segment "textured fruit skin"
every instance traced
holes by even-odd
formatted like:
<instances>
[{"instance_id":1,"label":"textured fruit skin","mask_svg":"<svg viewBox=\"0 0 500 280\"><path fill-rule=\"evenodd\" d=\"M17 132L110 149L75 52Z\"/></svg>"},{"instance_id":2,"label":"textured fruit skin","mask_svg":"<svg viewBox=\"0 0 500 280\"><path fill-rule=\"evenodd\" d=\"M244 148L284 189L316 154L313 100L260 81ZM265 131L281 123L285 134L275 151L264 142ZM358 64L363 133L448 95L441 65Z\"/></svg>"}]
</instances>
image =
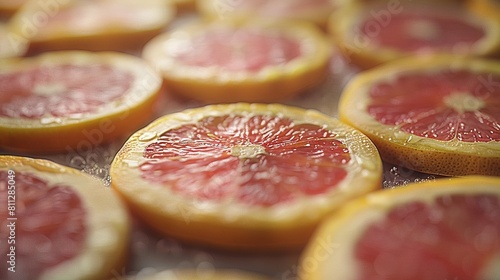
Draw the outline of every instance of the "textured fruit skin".
<instances>
[{"instance_id":1,"label":"textured fruit skin","mask_svg":"<svg viewBox=\"0 0 500 280\"><path fill-rule=\"evenodd\" d=\"M372 140L377 147L383 160L395 164L414 170L427 173L449 176L480 175L500 176L500 157L498 151L499 142L475 143L461 143L456 140L448 141L443 141L421 137L406 132L398 131L399 137L395 134L393 126L385 125L372 118L366 111L366 104L359 105L366 101L360 99L369 98L364 94L357 94L365 91L373 83L392 75L396 75L400 71L431 71L435 69L470 69L474 71L500 74L498 63L493 61L452 56L444 56L437 55L423 58L407 58L382 66L378 67L359 75L344 89L339 104L339 116L342 121L360 130ZM408 141L411 137L412 141Z\"/></svg>"},{"instance_id":2,"label":"textured fruit skin","mask_svg":"<svg viewBox=\"0 0 500 280\"><path fill-rule=\"evenodd\" d=\"M169 89L180 95L209 104L222 103L245 102L257 103L260 102L277 102L289 99L295 96L299 93L311 88L320 83L326 78L328 71L329 63L325 61L313 69L301 71L302 69L282 77L273 77L268 80L258 81L231 81L218 83L211 80L203 80L186 78L184 79L177 79L172 77L164 76Z\"/></svg>"},{"instance_id":3,"label":"textured fruit skin","mask_svg":"<svg viewBox=\"0 0 500 280\"><path fill-rule=\"evenodd\" d=\"M302 249L324 215L335 210L346 200L380 188L382 177L382 164L374 145L365 136L349 127L327 116L311 110L306 110L275 104L268 105L239 103L226 105L215 105L192 109L162 117L143 129L132 135L115 158L111 166L112 188L117 190L135 214L155 230L167 236L171 236L187 242L214 248L232 251L259 252L296 252ZM348 167L349 179L341 182L338 187L322 195L298 199L289 205L287 203L270 207L249 207L237 202L215 203L207 202L207 206L194 200L170 191L167 186L143 180L137 167L129 162L144 162L142 154L149 142L140 141L141 135L160 135L171 129L198 121L201 117L212 116L223 116L237 113L274 115L283 116L301 123L311 123L330 129L343 140L352 154L356 154L355 161Z\"/></svg>"},{"instance_id":4,"label":"textured fruit skin","mask_svg":"<svg viewBox=\"0 0 500 280\"><path fill-rule=\"evenodd\" d=\"M134 87L134 97L131 90L126 94L130 97L126 97L118 109L96 115L88 114L80 119L62 118L61 123L43 124L37 119L28 121L5 118L0 118L0 148L17 152L27 152L41 154L60 152L70 152L76 150L88 149L92 146L108 143L118 138L129 135L133 130L145 124L150 118L155 109L155 105L164 87L159 77L142 61L134 57L122 54L109 52L101 53L94 53L79 51L63 51L44 54L37 57L18 59L13 59L3 65L9 71L15 71L17 67L31 67L46 63L55 65L77 61L88 61L89 64L99 60L121 69L129 69L135 74L139 70L141 77L136 77L138 86ZM126 68L134 65L134 69Z\"/></svg>"},{"instance_id":5,"label":"textured fruit skin","mask_svg":"<svg viewBox=\"0 0 500 280\"><path fill-rule=\"evenodd\" d=\"M269 66L255 73L232 73L228 71L198 68L183 65L179 62L172 62L172 58L167 58L170 66L162 66L168 64L161 61L163 43L171 38L168 33L155 38L146 45L143 52L143 56L146 60L163 74L168 89L179 95L209 104L242 102L257 103L267 103L278 102L289 99L321 83L327 76L329 72L329 60L331 53L329 42L317 28L307 23L286 22L282 23L256 22L250 23L240 20L220 21L200 22L182 29L190 34L202 34L205 28L213 26L243 28L261 28L284 33L297 40L307 40L313 43L315 48L314 53L306 53L281 67Z\"/></svg>"},{"instance_id":6,"label":"textured fruit skin","mask_svg":"<svg viewBox=\"0 0 500 280\"><path fill-rule=\"evenodd\" d=\"M445 178L424 182L410 184L393 189L385 189L367 194L349 202L336 212L325 219L302 254L299 266L299 279L308 280L342 279L359 280L359 266L353 258L352 251L365 226L385 218L387 212L400 205L417 201L426 202L438 195L469 194L477 194L486 193L500 196L500 181L499 177L477 176L466 176L458 178ZM488 267L483 268L480 279L495 279L498 274L494 274L499 262L491 262ZM341 231L348 226L348 231Z\"/></svg>"},{"instance_id":7,"label":"textured fruit skin","mask_svg":"<svg viewBox=\"0 0 500 280\"><path fill-rule=\"evenodd\" d=\"M458 152L454 153L440 151L435 149L418 148L418 149L410 147L410 146L383 140L374 134L365 132L366 135L373 141L380 153L384 161L421 172L426 173L450 176L462 176L466 174L471 175L481 175L500 176L500 157L488 156L482 156L471 154L466 154Z\"/></svg>"}]
</instances>

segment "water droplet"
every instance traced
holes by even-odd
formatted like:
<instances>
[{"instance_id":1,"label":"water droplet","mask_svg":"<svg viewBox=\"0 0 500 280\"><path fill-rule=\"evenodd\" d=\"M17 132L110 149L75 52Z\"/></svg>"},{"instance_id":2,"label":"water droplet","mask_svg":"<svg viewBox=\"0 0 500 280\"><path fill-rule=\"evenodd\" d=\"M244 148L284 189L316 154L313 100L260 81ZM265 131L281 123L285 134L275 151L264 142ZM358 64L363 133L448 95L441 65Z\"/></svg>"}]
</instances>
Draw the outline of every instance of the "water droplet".
<instances>
[{"instance_id":1,"label":"water droplet","mask_svg":"<svg viewBox=\"0 0 500 280\"><path fill-rule=\"evenodd\" d=\"M156 132L147 132L143 133L143 134L139 136L139 141L150 141L154 139L158 136Z\"/></svg>"},{"instance_id":2,"label":"water droplet","mask_svg":"<svg viewBox=\"0 0 500 280\"><path fill-rule=\"evenodd\" d=\"M84 158L80 156L74 156L70 161L70 166L80 169L84 168L86 162Z\"/></svg>"}]
</instances>

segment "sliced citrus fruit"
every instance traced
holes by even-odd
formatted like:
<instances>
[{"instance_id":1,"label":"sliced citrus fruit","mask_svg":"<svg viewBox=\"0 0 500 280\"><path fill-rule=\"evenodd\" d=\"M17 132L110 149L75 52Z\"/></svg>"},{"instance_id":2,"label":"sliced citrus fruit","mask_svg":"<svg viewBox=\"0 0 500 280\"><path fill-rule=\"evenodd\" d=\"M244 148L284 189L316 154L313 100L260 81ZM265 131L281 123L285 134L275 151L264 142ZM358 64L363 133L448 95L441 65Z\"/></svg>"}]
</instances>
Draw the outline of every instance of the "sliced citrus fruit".
<instances>
[{"instance_id":1,"label":"sliced citrus fruit","mask_svg":"<svg viewBox=\"0 0 500 280\"><path fill-rule=\"evenodd\" d=\"M384 190L366 195L349 203L334 215L327 218L313 238L302 256L300 267L300 275L302 280L339 279L354 280L359 279L412 280L450 279L463 280L474 280L497 279L500 272L500 178L473 176L468 178L441 179L424 183L417 183L391 190Z\"/></svg>"},{"instance_id":2,"label":"sliced citrus fruit","mask_svg":"<svg viewBox=\"0 0 500 280\"><path fill-rule=\"evenodd\" d=\"M128 0L70 0L55 4L50 10L44 9L44 1L31 0L12 18L11 23L16 33L30 41L29 53L39 53L44 51L65 50L115 51L129 50L133 51L139 49L149 40L161 32L173 18L176 9L165 0L146 0L142 1Z\"/></svg>"},{"instance_id":3,"label":"sliced citrus fruit","mask_svg":"<svg viewBox=\"0 0 500 280\"><path fill-rule=\"evenodd\" d=\"M341 119L359 129L372 139L384 160L423 172L444 175L464 175L469 174L492 175L500 175L500 68L500 63L496 61L445 56L435 56L426 58L409 58L370 70L357 76L345 89L341 97L339 113Z\"/></svg>"},{"instance_id":4,"label":"sliced citrus fruit","mask_svg":"<svg viewBox=\"0 0 500 280\"><path fill-rule=\"evenodd\" d=\"M375 1L369 4L356 2L346 5L331 17L330 28L334 39L347 60L364 68L371 67L400 58L415 55L442 54L451 54L469 56L492 56L498 51L500 44L500 25L498 20L494 17L477 14L456 3L434 2L420 1L402 4L398 2Z\"/></svg>"},{"instance_id":5,"label":"sliced citrus fruit","mask_svg":"<svg viewBox=\"0 0 500 280\"><path fill-rule=\"evenodd\" d=\"M127 247L130 224L126 209L117 196L110 188L106 188L99 180L85 173L44 160L9 156L0 156L0 202L2 206L0 213L0 236L5 243L0 248L2 265L14 268L8 271L2 267L3 279L105 279L110 276L113 269L120 271L127 254Z\"/></svg>"},{"instance_id":6,"label":"sliced citrus fruit","mask_svg":"<svg viewBox=\"0 0 500 280\"><path fill-rule=\"evenodd\" d=\"M330 15L334 9L334 1L330 0L276 0L272 1L260 0L199 0L197 3L201 13L209 18L223 19L232 18L260 19L273 20L301 20L310 22L322 27L326 27Z\"/></svg>"},{"instance_id":7,"label":"sliced citrus fruit","mask_svg":"<svg viewBox=\"0 0 500 280\"><path fill-rule=\"evenodd\" d=\"M12 33L8 25L0 23L0 59L4 58L15 57L21 56L25 54L27 50L27 40L18 40Z\"/></svg>"},{"instance_id":8,"label":"sliced citrus fruit","mask_svg":"<svg viewBox=\"0 0 500 280\"><path fill-rule=\"evenodd\" d=\"M190 98L210 103L221 102L270 102L282 100L297 94L321 82L327 76L330 47L322 34L313 26L303 23L250 23L223 21L213 21L211 22L198 22L172 31L157 37L146 45L143 54L144 58L160 70L173 91Z\"/></svg>"},{"instance_id":9,"label":"sliced citrus fruit","mask_svg":"<svg viewBox=\"0 0 500 280\"><path fill-rule=\"evenodd\" d=\"M135 277L131 278L131 280L218 280L222 279L237 280L269 280L271 278L260 275L253 273L236 270L222 269L214 270L216 269L179 269L175 270L168 270L159 272L152 275Z\"/></svg>"},{"instance_id":10,"label":"sliced citrus fruit","mask_svg":"<svg viewBox=\"0 0 500 280\"><path fill-rule=\"evenodd\" d=\"M294 250L303 246L322 217L348 199L380 187L381 181L381 163L374 145L361 133L329 117L316 112L279 105L234 104L230 105L217 105L188 110L160 118L131 137L114 159L111 168L112 185L128 202L136 214L154 228L168 235L186 241L229 249L261 251L268 250Z\"/></svg>"},{"instance_id":11,"label":"sliced citrus fruit","mask_svg":"<svg viewBox=\"0 0 500 280\"><path fill-rule=\"evenodd\" d=\"M20 59L5 59L0 66L0 148L19 151L44 152L68 151L68 149L86 149L91 145L98 145L127 134L136 129L150 118L153 113L154 102L160 91L162 83L161 78L144 62L138 58L124 54L112 53L68 52L54 52L35 57Z\"/></svg>"}]
</instances>

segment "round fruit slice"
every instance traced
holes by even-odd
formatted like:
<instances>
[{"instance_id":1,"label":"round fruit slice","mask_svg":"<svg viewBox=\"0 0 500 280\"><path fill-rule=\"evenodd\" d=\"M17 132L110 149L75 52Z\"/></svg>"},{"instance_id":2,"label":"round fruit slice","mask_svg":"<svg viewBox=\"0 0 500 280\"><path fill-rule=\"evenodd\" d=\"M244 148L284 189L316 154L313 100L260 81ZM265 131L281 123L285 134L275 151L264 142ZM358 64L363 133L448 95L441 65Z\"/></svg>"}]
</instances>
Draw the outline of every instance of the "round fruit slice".
<instances>
[{"instance_id":1,"label":"round fruit slice","mask_svg":"<svg viewBox=\"0 0 500 280\"><path fill-rule=\"evenodd\" d=\"M134 277L130 280L218 280L222 279L239 280L270 280L270 278L252 273L245 272L236 270L228 270L226 269L220 270L198 269L194 270L184 269L177 270L168 270L157 273L153 275L141 277Z\"/></svg>"},{"instance_id":2,"label":"round fruit slice","mask_svg":"<svg viewBox=\"0 0 500 280\"><path fill-rule=\"evenodd\" d=\"M495 61L461 58L450 56L437 56L425 58L411 58L392 63L360 74L346 87L341 98L339 112L341 119L359 129L372 139L379 150L384 160L422 172L443 175L464 175L469 174L500 175L500 77L500 63Z\"/></svg>"},{"instance_id":3,"label":"round fruit slice","mask_svg":"<svg viewBox=\"0 0 500 280\"><path fill-rule=\"evenodd\" d=\"M210 103L223 102L270 102L283 100L299 93L321 82L327 76L330 47L321 33L313 26L303 23L265 23L215 22L199 22L159 36L147 44L143 53L145 59L162 71L168 85L175 92L190 98Z\"/></svg>"},{"instance_id":4,"label":"round fruit slice","mask_svg":"<svg viewBox=\"0 0 500 280\"><path fill-rule=\"evenodd\" d=\"M38 57L19 59L5 59L0 66L0 148L19 151L36 152L53 152L89 149L91 145L98 145L127 134L149 120L153 112L154 102L160 91L162 83L161 79L148 65L138 58L123 54L111 53L62 52L43 54Z\"/></svg>"},{"instance_id":5,"label":"round fruit slice","mask_svg":"<svg viewBox=\"0 0 500 280\"><path fill-rule=\"evenodd\" d=\"M254 19L258 18L268 20L301 20L310 22L322 27L326 27L328 18L334 9L334 1L330 0L276 0L272 1L260 0L201 0L197 2L200 12L207 17L219 19L236 18Z\"/></svg>"},{"instance_id":6,"label":"round fruit slice","mask_svg":"<svg viewBox=\"0 0 500 280\"><path fill-rule=\"evenodd\" d=\"M135 213L151 226L168 235L187 241L230 249L239 249L256 251L297 249L303 246L320 220L346 200L380 187L381 179L381 163L375 147L365 136L350 127L315 111L308 111L280 105L236 104L232 105L218 105L188 110L161 118L134 134L115 157L111 167L112 186L128 201Z\"/></svg>"},{"instance_id":7,"label":"round fruit slice","mask_svg":"<svg viewBox=\"0 0 500 280\"><path fill-rule=\"evenodd\" d=\"M340 211L326 219L303 254L300 267L300 279L306 280L335 279L358 280L365 279L408 280L452 279L461 280L473 280L496 279L500 273L500 178L470 177L466 178L443 179L410 185L392 190L384 190L370 194L349 203Z\"/></svg>"},{"instance_id":8,"label":"round fruit slice","mask_svg":"<svg viewBox=\"0 0 500 280\"><path fill-rule=\"evenodd\" d=\"M422 1L400 4L388 5L386 1L376 1L371 4L365 4L354 2L346 5L331 17L330 28L334 38L347 60L364 68L368 68L403 57L417 55L440 54L452 54L468 56L488 56L496 54L500 47L500 23L495 17L478 15L456 3L429 3Z\"/></svg>"},{"instance_id":9,"label":"round fruit slice","mask_svg":"<svg viewBox=\"0 0 500 280\"><path fill-rule=\"evenodd\" d=\"M115 51L134 51L141 48L146 42L161 32L173 18L176 9L165 0L146 0L142 1L128 0L71 0L48 5L43 1L31 0L15 16L12 20L12 26L18 34L30 41L29 53L38 53L46 51L64 50Z\"/></svg>"},{"instance_id":10,"label":"round fruit slice","mask_svg":"<svg viewBox=\"0 0 500 280\"><path fill-rule=\"evenodd\" d=\"M124 206L111 189L107 188L97 179L87 174L44 160L7 156L0 156L0 202L2 206L0 213L0 236L5 243L0 248L0 259L3 265L9 267L1 271L2 279L106 279L111 276L113 270L121 271L127 252L127 244L130 227L128 215Z\"/></svg>"}]
</instances>

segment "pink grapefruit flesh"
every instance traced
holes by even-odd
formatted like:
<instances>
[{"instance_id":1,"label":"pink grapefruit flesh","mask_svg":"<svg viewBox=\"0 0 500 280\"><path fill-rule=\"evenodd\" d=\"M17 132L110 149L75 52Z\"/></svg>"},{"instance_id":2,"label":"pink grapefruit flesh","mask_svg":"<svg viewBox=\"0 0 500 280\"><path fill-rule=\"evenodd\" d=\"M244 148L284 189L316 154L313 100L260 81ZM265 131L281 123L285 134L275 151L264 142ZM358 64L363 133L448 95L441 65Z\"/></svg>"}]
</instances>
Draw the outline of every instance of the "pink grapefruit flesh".
<instances>
[{"instance_id":1,"label":"pink grapefruit flesh","mask_svg":"<svg viewBox=\"0 0 500 280\"><path fill-rule=\"evenodd\" d=\"M143 178L153 182L158 182L187 197L194 197L200 200L220 201L231 199L243 204L268 207L278 204L291 202L302 196L320 195L337 186L348 175L345 166L350 160L349 151L343 143L334 139L335 135L331 132L316 125L304 123L298 124L287 118L260 115L252 116L227 115L218 117L207 117L195 124L186 125L167 131L145 149L144 156L148 160L140 166Z\"/></svg>"},{"instance_id":2,"label":"pink grapefruit flesh","mask_svg":"<svg viewBox=\"0 0 500 280\"><path fill-rule=\"evenodd\" d=\"M211 67L216 66L224 70L229 71L257 72L268 66L283 65L292 60L301 56L300 43L295 40L282 35L268 34L254 30L238 29L216 29L195 37L190 43L191 47L179 51L175 58L179 62L184 65L200 67Z\"/></svg>"},{"instance_id":3,"label":"pink grapefruit flesh","mask_svg":"<svg viewBox=\"0 0 500 280\"><path fill-rule=\"evenodd\" d=\"M497 196L483 194L466 195L460 194L445 196L439 196L429 204L414 202L399 206L391 210L385 219L370 226L363 233L355 249L355 257L361 265L360 276L356 279L371 280L411 280L452 279L459 280L480 279L480 272L486 265L500 250L500 202Z\"/></svg>"},{"instance_id":4,"label":"pink grapefruit flesh","mask_svg":"<svg viewBox=\"0 0 500 280\"><path fill-rule=\"evenodd\" d=\"M494 85L500 84L500 74L479 74L464 70L456 71L442 70L436 73L403 74L389 82L384 82L374 85L370 90L370 103L367 109L370 115L383 124L399 126L403 131L419 136L445 141L455 139L465 142L481 142L500 141L500 88Z\"/></svg>"},{"instance_id":5,"label":"pink grapefruit flesh","mask_svg":"<svg viewBox=\"0 0 500 280\"><path fill-rule=\"evenodd\" d=\"M78 255L82 251L87 231L86 226L86 211L79 196L70 188L64 185L50 185L47 181L27 172L16 172L15 177L16 197L16 232L15 246L16 250L16 276L26 279L36 279L44 271ZM8 178L7 171L0 171L0 204L7 208L7 184ZM7 241L7 237L10 233L7 226L9 217L7 212L2 210L0 216L2 225L0 232L3 240ZM5 260L7 253L7 246L2 246L0 259Z\"/></svg>"},{"instance_id":6,"label":"pink grapefruit flesh","mask_svg":"<svg viewBox=\"0 0 500 280\"><path fill-rule=\"evenodd\" d=\"M62 65L52 66L42 66L32 69L9 73L0 74L0 116L10 118L36 119L46 117L66 117L71 115L95 112L102 106L118 99L131 87L132 74L122 70L115 69L106 65Z\"/></svg>"},{"instance_id":7,"label":"pink grapefruit flesh","mask_svg":"<svg viewBox=\"0 0 500 280\"><path fill-rule=\"evenodd\" d=\"M360 26L362 33L373 45L387 47L402 51L415 52L433 50L450 50L454 47L467 47L469 48L483 38L486 34L482 27L474 25L466 21L462 17L447 15L444 12L440 15L423 12L420 13L407 11L396 14L391 14L391 18L386 22L381 20L377 21L371 17L363 22Z\"/></svg>"}]
</instances>

